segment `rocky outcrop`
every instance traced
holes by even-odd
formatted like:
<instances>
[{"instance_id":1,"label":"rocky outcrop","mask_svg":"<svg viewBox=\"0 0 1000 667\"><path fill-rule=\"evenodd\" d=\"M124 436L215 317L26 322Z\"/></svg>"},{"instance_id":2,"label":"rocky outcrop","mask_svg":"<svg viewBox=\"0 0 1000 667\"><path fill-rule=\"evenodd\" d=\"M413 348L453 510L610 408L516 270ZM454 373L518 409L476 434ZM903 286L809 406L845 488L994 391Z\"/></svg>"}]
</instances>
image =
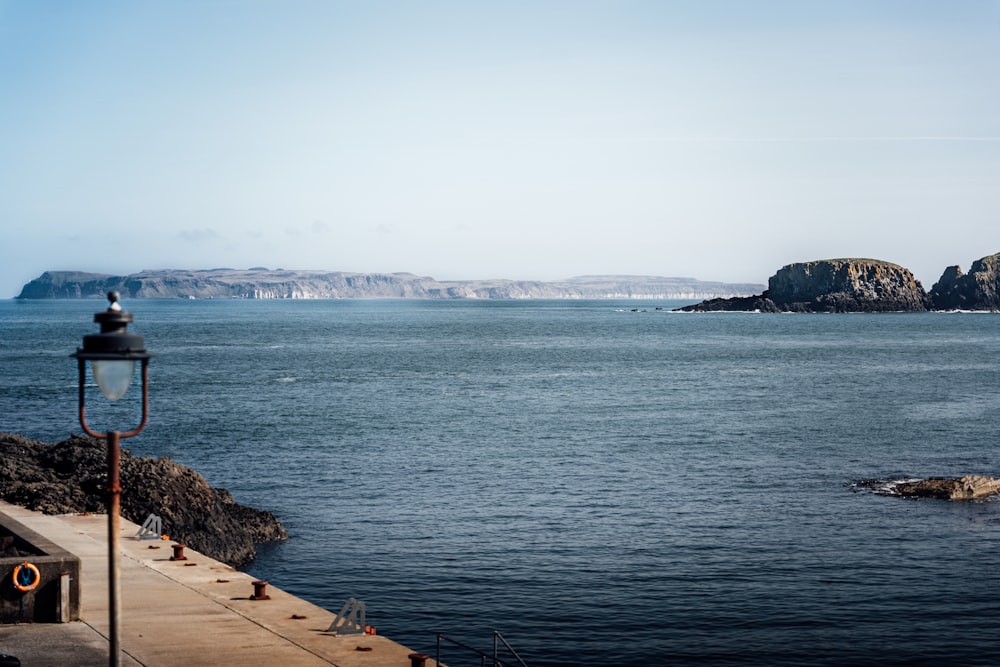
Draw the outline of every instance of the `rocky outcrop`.
<instances>
[{"instance_id":1,"label":"rocky outcrop","mask_svg":"<svg viewBox=\"0 0 1000 667\"><path fill-rule=\"evenodd\" d=\"M1000 478L974 475L955 478L932 478L914 481L902 482L891 488L890 494L904 497L919 498L931 498L953 500L972 500L984 498L1000 493Z\"/></svg>"},{"instance_id":2,"label":"rocky outcrop","mask_svg":"<svg viewBox=\"0 0 1000 667\"><path fill-rule=\"evenodd\" d=\"M784 267L769 279L768 297L784 310L808 312L883 312L927 310L928 302L922 286L908 269L885 261L866 259L835 259L791 264Z\"/></svg>"},{"instance_id":3,"label":"rocky outcrop","mask_svg":"<svg viewBox=\"0 0 1000 667\"><path fill-rule=\"evenodd\" d=\"M142 272L125 276L57 271L46 272L23 287L17 299L47 299L104 298L108 291L117 291L125 298L272 299L408 298L465 299L557 299L568 298L591 299L611 298L688 299L751 294L762 289L763 285L710 282L693 279L646 276L583 276L555 282L499 280L441 281L408 273L372 274L333 272L269 270L264 267L246 270L218 269L199 271L171 270Z\"/></svg>"},{"instance_id":4,"label":"rocky outcrop","mask_svg":"<svg viewBox=\"0 0 1000 667\"><path fill-rule=\"evenodd\" d=\"M869 259L832 259L790 264L783 267L769 279L769 288L759 296L745 298L719 299L685 307L679 310L694 311L727 310L737 311L752 310L766 312L908 312L928 310L929 301L920 283L908 269L885 261Z\"/></svg>"},{"instance_id":5,"label":"rocky outcrop","mask_svg":"<svg viewBox=\"0 0 1000 667\"><path fill-rule=\"evenodd\" d=\"M164 530L171 538L211 557L235 566L245 565L255 557L255 544L284 541L288 535L273 514L237 504L227 490L212 487L196 472L167 458L134 457L124 448L121 457L121 514L126 518L141 525L151 512L161 517ZM53 445L35 441L13 434L0 433L0 498L8 502L50 514L105 512L105 491L107 480L105 444L101 441L75 436Z\"/></svg>"},{"instance_id":6,"label":"rocky outcrop","mask_svg":"<svg viewBox=\"0 0 1000 667\"><path fill-rule=\"evenodd\" d=\"M975 310L1000 311L1000 253L974 261L968 274L963 274L959 266L947 267L938 282L934 284L929 295L933 308L937 310Z\"/></svg>"},{"instance_id":7,"label":"rocky outcrop","mask_svg":"<svg viewBox=\"0 0 1000 667\"><path fill-rule=\"evenodd\" d=\"M763 294L754 296L744 297L716 298L703 301L697 304L683 307L675 310L693 312L721 312L725 311L778 313L783 311L767 296L766 290Z\"/></svg>"}]
</instances>

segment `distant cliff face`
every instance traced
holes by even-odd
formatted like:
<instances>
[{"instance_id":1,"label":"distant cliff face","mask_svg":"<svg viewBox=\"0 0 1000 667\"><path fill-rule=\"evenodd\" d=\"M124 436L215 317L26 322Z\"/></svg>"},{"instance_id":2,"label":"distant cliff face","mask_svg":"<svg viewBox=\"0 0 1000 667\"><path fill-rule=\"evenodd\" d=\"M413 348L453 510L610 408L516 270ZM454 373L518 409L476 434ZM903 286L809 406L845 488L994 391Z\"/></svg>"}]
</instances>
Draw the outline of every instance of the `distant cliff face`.
<instances>
[{"instance_id":1,"label":"distant cliff face","mask_svg":"<svg viewBox=\"0 0 1000 667\"><path fill-rule=\"evenodd\" d=\"M769 279L769 289L759 296L711 300L683 308L690 311L710 311L715 310L777 312L873 312L924 311L928 309L928 299L922 287L909 270L891 263L873 259L833 259L790 264L783 267Z\"/></svg>"},{"instance_id":2,"label":"distant cliff face","mask_svg":"<svg viewBox=\"0 0 1000 667\"><path fill-rule=\"evenodd\" d=\"M575 298L586 299L614 298L683 299L752 294L764 286L752 284L732 284L702 281L690 278L673 278L638 276L586 276L555 282L501 280L441 281L408 273L374 274L336 272L271 270L259 268L249 270L219 269L200 271L167 270L142 272L126 276L50 271L26 284L17 299L59 298L102 298L110 290L116 290L125 298L262 299L416 298L543 299Z\"/></svg>"},{"instance_id":3,"label":"distant cliff face","mask_svg":"<svg viewBox=\"0 0 1000 667\"><path fill-rule=\"evenodd\" d=\"M106 294L108 290L118 288L111 285L118 285L119 279L110 275L68 271L44 272L40 277L26 284L17 298L21 299L70 298L81 298Z\"/></svg>"},{"instance_id":4,"label":"distant cliff face","mask_svg":"<svg viewBox=\"0 0 1000 667\"><path fill-rule=\"evenodd\" d=\"M934 284L929 295L933 308L940 310L981 310L1000 311L1000 253L974 261L968 274L963 274L959 266L947 267L938 282Z\"/></svg>"},{"instance_id":5,"label":"distant cliff face","mask_svg":"<svg viewBox=\"0 0 1000 667\"><path fill-rule=\"evenodd\" d=\"M809 312L872 312L923 311L928 309L928 301L922 286L908 269L884 261L865 259L834 259L791 264L781 268L769 281L768 297L782 310Z\"/></svg>"},{"instance_id":6,"label":"distant cliff face","mask_svg":"<svg viewBox=\"0 0 1000 667\"><path fill-rule=\"evenodd\" d=\"M334 272L314 272L216 269L203 271L147 271L125 276L52 271L46 272L23 287L18 299L103 297L109 290L117 290L124 298L279 299L337 298L347 295L378 296L408 296L425 290L424 282L409 274L353 274Z\"/></svg>"}]
</instances>

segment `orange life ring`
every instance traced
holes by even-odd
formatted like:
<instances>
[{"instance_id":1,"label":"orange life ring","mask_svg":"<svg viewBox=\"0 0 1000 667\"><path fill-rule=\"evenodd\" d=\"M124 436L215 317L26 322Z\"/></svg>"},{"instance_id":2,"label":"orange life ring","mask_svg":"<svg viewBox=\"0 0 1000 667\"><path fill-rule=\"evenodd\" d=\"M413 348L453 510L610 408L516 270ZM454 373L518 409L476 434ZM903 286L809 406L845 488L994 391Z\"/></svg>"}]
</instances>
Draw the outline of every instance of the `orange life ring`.
<instances>
[{"instance_id":1,"label":"orange life ring","mask_svg":"<svg viewBox=\"0 0 1000 667\"><path fill-rule=\"evenodd\" d=\"M13 585L18 591L27 592L34 590L40 582L41 577L38 569L35 565L25 561L20 565L16 566L13 571Z\"/></svg>"}]
</instances>

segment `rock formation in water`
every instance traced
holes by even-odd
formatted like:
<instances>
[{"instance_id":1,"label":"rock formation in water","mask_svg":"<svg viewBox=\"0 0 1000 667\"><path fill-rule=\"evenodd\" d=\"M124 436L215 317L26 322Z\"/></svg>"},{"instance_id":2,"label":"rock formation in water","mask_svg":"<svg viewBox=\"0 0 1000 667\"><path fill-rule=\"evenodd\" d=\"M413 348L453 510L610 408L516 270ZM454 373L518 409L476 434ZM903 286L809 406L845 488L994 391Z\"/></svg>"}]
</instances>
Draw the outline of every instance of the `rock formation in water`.
<instances>
[{"instance_id":1,"label":"rock formation in water","mask_svg":"<svg viewBox=\"0 0 1000 667\"><path fill-rule=\"evenodd\" d=\"M583 276L555 282L499 280L441 281L408 273L374 274L334 272L270 270L263 268L245 270L219 269L200 271L169 270L144 272L123 276L65 271L46 272L23 287L17 299L74 298L103 298L108 291L117 291L125 298L266 299L415 298L467 298L490 299L565 298L598 299L604 298L695 299L751 294L762 289L762 285L700 281L695 279L643 276Z\"/></svg>"},{"instance_id":2,"label":"rock formation in water","mask_svg":"<svg viewBox=\"0 0 1000 667\"><path fill-rule=\"evenodd\" d=\"M933 308L939 310L977 310L1000 311L1000 252L974 261L968 274L963 274L959 266L947 267L938 282L934 284L929 295Z\"/></svg>"},{"instance_id":3,"label":"rock formation in water","mask_svg":"<svg viewBox=\"0 0 1000 667\"><path fill-rule=\"evenodd\" d=\"M716 312L723 311L779 313L783 311L769 298L767 290L762 294L745 297L722 297L706 300L699 303L674 309L679 311L698 312Z\"/></svg>"},{"instance_id":4,"label":"rock formation in water","mask_svg":"<svg viewBox=\"0 0 1000 667\"><path fill-rule=\"evenodd\" d=\"M769 289L758 296L710 300L680 309L687 311L745 311L749 310L765 312L869 312L926 311L929 306L929 300L920 283L908 269L888 262L870 259L832 259L789 264L783 267L769 279Z\"/></svg>"},{"instance_id":5,"label":"rock formation in water","mask_svg":"<svg viewBox=\"0 0 1000 667\"><path fill-rule=\"evenodd\" d=\"M904 497L921 498L931 498L953 500L972 500L984 498L1000 493L1000 478L975 475L970 475L957 478L931 478L923 480L899 483L891 489L890 494Z\"/></svg>"},{"instance_id":6,"label":"rock formation in water","mask_svg":"<svg viewBox=\"0 0 1000 667\"><path fill-rule=\"evenodd\" d=\"M285 541L288 535L273 514L237 504L227 490L212 487L196 472L167 458L133 457L126 448L121 452L121 516L141 525L151 513L161 516L164 531L171 538L211 557L234 566L246 565L256 556L255 544ZM0 498L8 502L49 514L106 512L106 446L102 441L76 436L52 445L0 432Z\"/></svg>"}]
</instances>

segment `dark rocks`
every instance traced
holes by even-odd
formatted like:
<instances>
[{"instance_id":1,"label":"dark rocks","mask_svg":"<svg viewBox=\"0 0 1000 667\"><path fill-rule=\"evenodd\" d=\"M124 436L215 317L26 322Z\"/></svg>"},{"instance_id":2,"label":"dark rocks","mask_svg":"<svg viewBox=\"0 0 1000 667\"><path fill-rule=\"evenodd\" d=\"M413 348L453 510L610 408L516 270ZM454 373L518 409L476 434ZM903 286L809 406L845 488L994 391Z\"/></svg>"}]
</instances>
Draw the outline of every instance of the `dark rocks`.
<instances>
[{"instance_id":1,"label":"dark rocks","mask_svg":"<svg viewBox=\"0 0 1000 667\"><path fill-rule=\"evenodd\" d=\"M934 308L938 310L969 310L1000 311L1000 253L975 260L968 274L963 274L959 266L953 266L946 268L940 279L932 288L929 296Z\"/></svg>"},{"instance_id":2,"label":"dark rocks","mask_svg":"<svg viewBox=\"0 0 1000 667\"><path fill-rule=\"evenodd\" d=\"M959 266L955 265L946 268L941 277L933 286L929 295L933 306L937 309L946 310L955 310L960 309L965 305L966 299L962 285L964 276Z\"/></svg>"},{"instance_id":3,"label":"dark rocks","mask_svg":"<svg viewBox=\"0 0 1000 667\"><path fill-rule=\"evenodd\" d=\"M790 264L779 270L769 281L768 295L782 310L806 312L867 312L926 311L928 304L923 288L908 269L888 262L866 259L838 259Z\"/></svg>"},{"instance_id":4,"label":"dark rocks","mask_svg":"<svg viewBox=\"0 0 1000 667\"><path fill-rule=\"evenodd\" d=\"M930 498L952 500L972 500L984 498L1000 493L1000 478L996 478L976 475L970 475L957 478L931 478L922 480L903 482L896 485L891 489L890 494L903 497L920 498Z\"/></svg>"},{"instance_id":5,"label":"dark rocks","mask_svg":"<svg viewBox=\"0 0 1000 667\"><path fill-rule=\"evenodd\" d=\"M763 312L776 313L782 311L768 296L768 291L761 295L745 297L717 298L712 299L678 309L683 311L694 312L714 312L729 311Z\"/></svg>"},{"instance_id":6,"label":"dark rocks","mask_svg":"<svg viewBox=\"0 0 1000 667\"><path fill-rule=\"evenodd\" d=\"M237 566L248 564L255 556L255 543L279 542L288 538L285 531L273 514L237 504L227 490L212 487L196 472L167 458L134 457L124 448L121 457L121 516L141 525L151 512L161 517L164 531L173 539L218 560ZM49 514L105 512L106 451L104 442L76 436L53 445L30 440L18 435L0 433L0 499Z\"/></svg>"},{"instance_id":7,"label":"dark rocks","mask_svg":"<svg viewBox=\"0 0 1000 667\"><path fill-rule=\"evenodd\" d=\"M1000 311L1000 252L975 261L967 275L957 266L948 267L928 295L909 270L889 262L867 259L837 259L788 264L769 279L769 288L758 296L714 299L678 309L686 311L835 312L916 312L928 310L959 310Z\"/></svg>"},{"instance_id":8,"label":"dark rocks","mask_svg":"<svg viewBox=\"0 0 1000 667\"><path fill-rule=\"evenodd\" d=\"M929 301L921 285L909 270L889 262L867 259L833 259L790 264L783 267L769 279L769 289L759 296L715 300L685 307L679 310L694 311L721 310L775 312L903 312L924 311L928 309Z\"/></svg>"}]
</instances>

